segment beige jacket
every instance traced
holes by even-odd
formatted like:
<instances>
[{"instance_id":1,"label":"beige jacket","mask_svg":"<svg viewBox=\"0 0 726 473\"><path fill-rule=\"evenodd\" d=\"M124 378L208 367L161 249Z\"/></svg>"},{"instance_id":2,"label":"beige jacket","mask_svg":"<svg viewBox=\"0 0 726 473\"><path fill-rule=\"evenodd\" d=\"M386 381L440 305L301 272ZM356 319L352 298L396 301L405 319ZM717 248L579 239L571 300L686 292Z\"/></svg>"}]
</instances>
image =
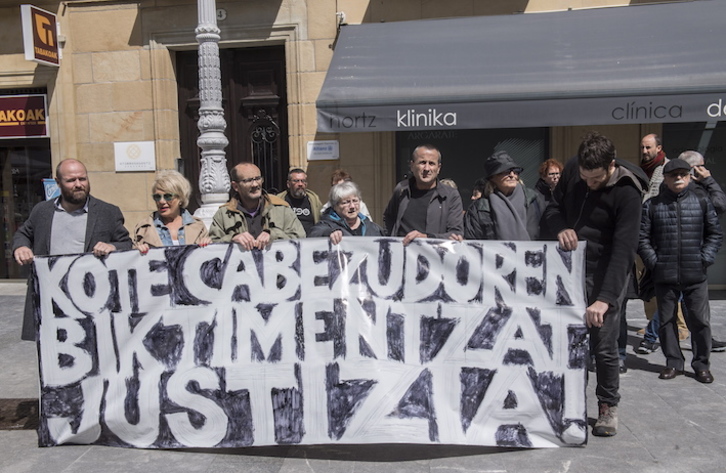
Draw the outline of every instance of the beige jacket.
<instances>
[{"instance_id":1,"label":"beige jacket","mask_svg":"<svg viewBox=\"0 0 726 473\"><path fill-rule=\"evenodd\" d=\"M160 247L164 246L156 229L154 222L154 212L137 223L133 233L133 244L135 248L142 243L149 245L151 247ZM208 236L208 232L203 221L190 215L193 221L183 226L185 244L196 244L204 237Z\"/></svg>"}]
</instances>

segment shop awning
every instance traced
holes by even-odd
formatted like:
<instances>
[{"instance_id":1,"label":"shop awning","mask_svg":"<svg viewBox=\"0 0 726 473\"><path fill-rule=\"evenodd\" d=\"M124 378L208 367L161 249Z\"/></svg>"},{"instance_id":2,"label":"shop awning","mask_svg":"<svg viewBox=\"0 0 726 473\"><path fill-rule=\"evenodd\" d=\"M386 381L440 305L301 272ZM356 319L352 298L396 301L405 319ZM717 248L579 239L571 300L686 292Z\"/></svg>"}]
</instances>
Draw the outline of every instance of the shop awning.
<instances>
[{"instance_id":1,"label":"shop awning","mask_svg":"<svg viewBox=\"0 0 726 473\"><path fill-rule=\"evenodd\" d=\"M318 132L433 130L642 123L707 122L723 120L726 115L726 62L723 51L726 40L726 1L704 0L679 3L642 5L585 10L352 25L343 26L317 104Z\"/></svg>"}]
</instances>

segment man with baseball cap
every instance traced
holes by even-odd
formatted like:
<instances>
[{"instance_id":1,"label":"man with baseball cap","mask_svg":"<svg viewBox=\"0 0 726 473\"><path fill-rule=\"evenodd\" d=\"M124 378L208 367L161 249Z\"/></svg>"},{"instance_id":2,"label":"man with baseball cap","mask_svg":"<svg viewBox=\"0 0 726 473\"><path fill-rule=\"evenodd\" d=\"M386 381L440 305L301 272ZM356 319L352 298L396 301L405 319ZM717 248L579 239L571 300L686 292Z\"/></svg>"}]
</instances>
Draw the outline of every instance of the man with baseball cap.
<instances>
[{"instance_id":1,"label":"man with baseball cap","mask_svg":"<svg viewBox=\"0 0 726 473\"><path fill-rule=\"evenodd\" d=\"M691 177L691 165L681 159L675 159L668 162L663 169L665 188L655 197L646 201L643 206L638 252L646 268L652 271L661 324L658 332L667 366L659 374L659 379L670 380L683 373L685 359L681 350L676 322L676 305L682 294L685 309L684 313L692 338L692 365L696 380L702 383L712 383L714 379L710 369L711 334L707 276L706 268L713 263L722 243L723 235L716 212L709 198L695 192Z\"/></svg>"}]
</instances>

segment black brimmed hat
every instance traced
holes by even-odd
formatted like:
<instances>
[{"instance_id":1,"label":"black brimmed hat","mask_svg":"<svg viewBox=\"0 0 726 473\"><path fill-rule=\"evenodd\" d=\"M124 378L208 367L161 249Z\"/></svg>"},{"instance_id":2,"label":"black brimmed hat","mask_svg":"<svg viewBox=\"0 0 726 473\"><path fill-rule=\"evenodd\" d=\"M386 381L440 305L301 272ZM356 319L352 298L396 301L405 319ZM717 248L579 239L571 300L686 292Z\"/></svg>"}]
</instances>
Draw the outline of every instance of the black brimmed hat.
<instances>
[{"instance_id":1,"label":"black brimmed hat","mask_svg":"<svg viewBox=\"0 0 726 473\"><path fill-rule=\"evenodd\" d=\"M501 150L488 157L485 162L484 169L485 173L484 177L488 179L497 174L503 173L513 169L518 173L522 172L523 168L517 164L507 152L508 151Z\"/></svg>"}]
</instances>

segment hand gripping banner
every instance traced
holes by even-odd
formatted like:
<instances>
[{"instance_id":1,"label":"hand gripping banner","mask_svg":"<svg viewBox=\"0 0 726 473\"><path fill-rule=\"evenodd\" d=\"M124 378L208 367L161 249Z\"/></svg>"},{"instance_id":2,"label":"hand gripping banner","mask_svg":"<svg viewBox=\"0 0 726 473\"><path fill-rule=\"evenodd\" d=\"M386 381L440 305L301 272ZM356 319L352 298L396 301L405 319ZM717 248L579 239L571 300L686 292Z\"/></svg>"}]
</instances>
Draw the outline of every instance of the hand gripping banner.
<instances>
[{"instance_id":1,"label":"hand gripping banner","mask_svg":"<svg viewBox=\"0 0 726 473\"><path fill-rule=\"evenodd\" d=\"M520 242L416 240L404 248L399 238L354 238L333 247L327 239L276 241L265 251L245 251L235 244L160 248L143 255L136 251L116 252L101 260L90 254L35 258L33 281L41 380L40 445L93 444L143 448L236 447L264 445L398 443L538 447L581 445L586 442L586 375L587 331L584 325L584 245L572 252L561 251L555 242Z\"/></svg>"}]
</instances>

